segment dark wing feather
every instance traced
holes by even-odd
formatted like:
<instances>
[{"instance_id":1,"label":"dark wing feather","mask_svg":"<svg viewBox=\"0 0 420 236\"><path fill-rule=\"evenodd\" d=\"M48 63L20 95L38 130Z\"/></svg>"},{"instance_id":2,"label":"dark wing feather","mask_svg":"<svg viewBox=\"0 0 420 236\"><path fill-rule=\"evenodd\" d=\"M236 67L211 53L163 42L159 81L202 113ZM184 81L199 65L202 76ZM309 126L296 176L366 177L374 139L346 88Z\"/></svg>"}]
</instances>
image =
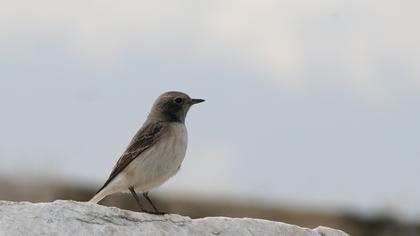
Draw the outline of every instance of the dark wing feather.
<instances>
[{"instance_id":1,"label":"dark wing feather","mask_svg":"<svg viewBox=\"0 0 420 236\"><path fill-rule=\"evenodd\" d=\"M157 122L155 123L147 124L138 131L114 167L108 179L103 186L99 189L97 193L106 187L111 181L137 157L143 152L149 148L159 140L162 135L164 128L163 122Z\"/></svg>"}]
</instances>

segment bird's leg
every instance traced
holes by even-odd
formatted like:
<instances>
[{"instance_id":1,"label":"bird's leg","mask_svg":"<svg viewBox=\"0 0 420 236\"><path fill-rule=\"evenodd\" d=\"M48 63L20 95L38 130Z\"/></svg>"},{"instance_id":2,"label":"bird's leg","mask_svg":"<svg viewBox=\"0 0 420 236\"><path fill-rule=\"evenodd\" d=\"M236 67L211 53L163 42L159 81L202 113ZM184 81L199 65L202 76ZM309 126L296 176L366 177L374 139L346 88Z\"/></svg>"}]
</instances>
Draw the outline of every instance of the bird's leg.
<instances>
[{"instance_id":1,"label":"bird's leg","mask_svg":"<svg viewBox=\"0 0 420 236\"><path fill-rule=\"evenodd\" d=\"M129 187L129 189L132 195L135 199L137 203L143 212L149 213L153 213L151 212L150 212L144 209L137 194L134 189L134 187Z\"/></svg>"},{"instance_id":2,"label":"bird's leg","mask_svg":"<svg viewBox=\"0 0 420 236\"><path fill-rule=\"evenodd\" d=\"M144 192L143 194L144 198L148 201L155 211L155 215L156 214L162 215L166 213L163 212L160 212L156 207L151 200L148 195L148 192Z\"/></svg>"}]
</instances>

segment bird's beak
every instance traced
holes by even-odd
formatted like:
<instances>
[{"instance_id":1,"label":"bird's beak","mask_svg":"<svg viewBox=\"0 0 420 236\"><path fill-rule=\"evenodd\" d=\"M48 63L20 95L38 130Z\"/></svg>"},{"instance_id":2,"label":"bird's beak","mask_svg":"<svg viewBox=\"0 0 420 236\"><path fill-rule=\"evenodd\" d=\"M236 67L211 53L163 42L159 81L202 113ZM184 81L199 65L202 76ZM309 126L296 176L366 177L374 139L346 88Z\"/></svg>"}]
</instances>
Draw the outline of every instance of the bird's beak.
<instances>
[{"instance_id":1,"label":"bird's beak","mask_svg":"<svg viewBox=\"0 0 420 236\"><path fill-rule=\"evenodd\" d=\"M192 105L200 103L206 101L203 99L192 99Z\"/></svg>"}]
</instances>

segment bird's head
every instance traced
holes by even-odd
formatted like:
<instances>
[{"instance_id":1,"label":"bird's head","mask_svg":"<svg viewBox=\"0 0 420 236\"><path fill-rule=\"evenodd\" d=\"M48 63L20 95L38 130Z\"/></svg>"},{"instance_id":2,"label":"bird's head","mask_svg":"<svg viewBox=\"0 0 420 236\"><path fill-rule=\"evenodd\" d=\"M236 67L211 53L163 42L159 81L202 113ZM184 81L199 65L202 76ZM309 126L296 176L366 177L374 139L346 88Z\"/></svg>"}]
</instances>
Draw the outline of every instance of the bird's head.
<instances>
[{"instance_id":1,"label":"bird's head","mask_svg":"<svg viewBox=\"0 0 420 236\"><path fill-rule=\"evenodd\" d=\"M154 103L151 111L148 117L165 121L173 121L180 122L184 123L188 111L192 105L206 101L202 99L194 99L190 98L187 94L181 92L173 91L169 91L171 92L166 92L162 94L158 97Z\"/></svg>"}]
</instances>

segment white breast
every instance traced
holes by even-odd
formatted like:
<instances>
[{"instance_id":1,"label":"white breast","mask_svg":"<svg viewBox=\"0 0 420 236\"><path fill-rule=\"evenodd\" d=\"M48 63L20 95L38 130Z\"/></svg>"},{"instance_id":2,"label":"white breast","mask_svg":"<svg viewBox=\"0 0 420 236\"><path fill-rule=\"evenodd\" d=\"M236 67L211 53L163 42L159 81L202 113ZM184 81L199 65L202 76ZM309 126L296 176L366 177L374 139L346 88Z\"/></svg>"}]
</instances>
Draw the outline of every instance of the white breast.
<instances>
[{"instance_id":1,"label":"white breast","mask_svg":"<svg viewBox=\"0 0 420 236\"><path fill-rule=\"evenodd\" d=\"M181 165L186 153L188 137L186 128L183 123L171 123L167 133L164 134L158 142L144 152L129 164L120 175L123 179L122 179L126 188L133 186L138 192L146 192L161 185L171 177L176 174Z\"/></svg>"}]
</instances>

